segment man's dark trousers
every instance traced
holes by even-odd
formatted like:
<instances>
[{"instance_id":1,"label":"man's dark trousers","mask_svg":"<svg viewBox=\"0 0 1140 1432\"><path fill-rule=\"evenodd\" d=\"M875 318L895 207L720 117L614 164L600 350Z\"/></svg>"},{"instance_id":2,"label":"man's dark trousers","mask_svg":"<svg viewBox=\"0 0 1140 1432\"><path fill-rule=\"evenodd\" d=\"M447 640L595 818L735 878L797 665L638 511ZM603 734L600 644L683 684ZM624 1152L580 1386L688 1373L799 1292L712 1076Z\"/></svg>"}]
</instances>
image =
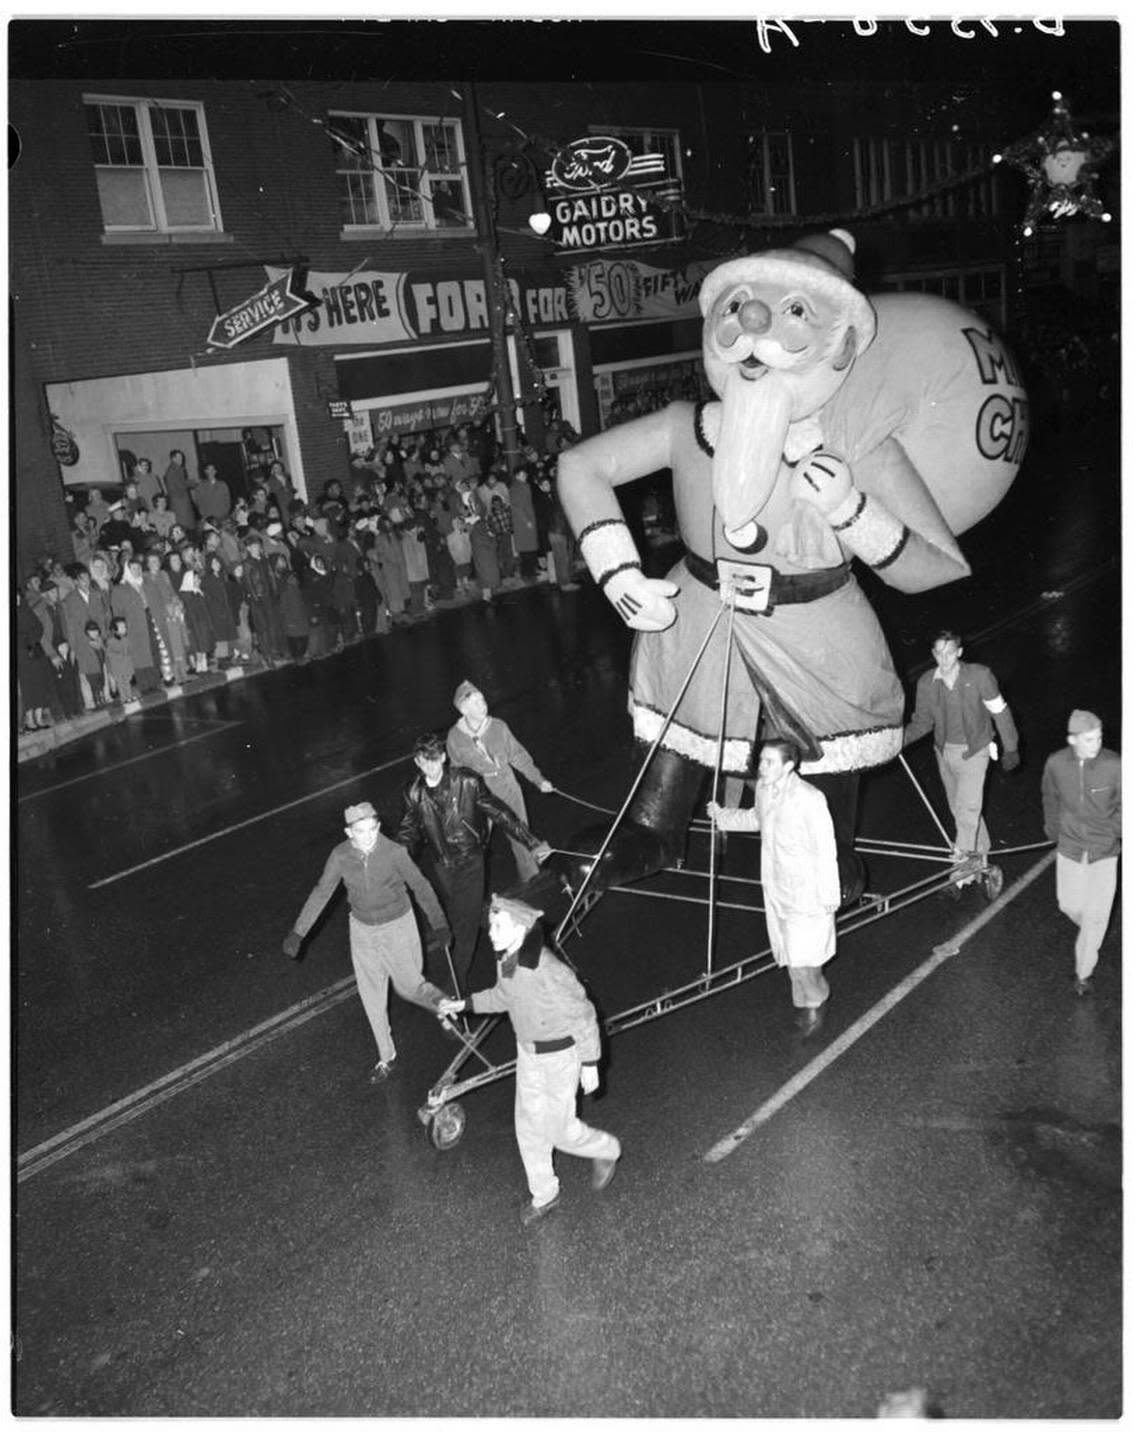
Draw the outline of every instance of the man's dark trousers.
<instances>
[{"instance_id":1,"label":"man's dark trousers","mask_svg":"<svg viewBox=\"0 0 1140 1432\"><path fill-rule=\"evenodd\" d=\"M485 896L486 872L484 851L480 851L465 858L447 863L433 862L431 877L447 916L452 935L451 956L460 995L466 995L471 967L482 921ZM452 989L452 980L446 956L441 949L429 962L428 979L449 993Z\"/></svg>"}]
</instances>

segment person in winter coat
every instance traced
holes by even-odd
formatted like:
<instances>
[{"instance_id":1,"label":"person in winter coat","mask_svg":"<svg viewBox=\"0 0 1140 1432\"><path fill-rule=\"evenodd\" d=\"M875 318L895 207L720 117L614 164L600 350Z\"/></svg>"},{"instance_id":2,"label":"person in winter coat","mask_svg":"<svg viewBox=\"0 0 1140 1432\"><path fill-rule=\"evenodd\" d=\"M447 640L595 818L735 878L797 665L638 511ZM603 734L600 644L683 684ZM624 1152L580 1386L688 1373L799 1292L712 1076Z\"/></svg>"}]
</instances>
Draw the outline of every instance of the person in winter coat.
<instances>
[{"instance_id":1,"label":"person in winter coat","mask_svg":"<svg viewBox=\"0 0 1140 1432\"><path fill-rule=\"evenodd\" d=\"M419 738L412 751L418 774L404 792L404 810L395 838L414 854L420 846L427 845L431 858L430 876L441 895L455 940L454 964L461 991L465 989L478 937L486 884L486 849L491 825L498 825L507 835L528 847L540 863L550 855L551 847L534 835L506 804L493 795L474 771L448 766L445 743L434 732Z\"/></svg>"},{"instance_id":2,"label":"person in winter coat","mask_svg":"<svg viewBox=\"0 0 1140 1432\"><path fill-rule=\"evenodd\" d=\"M263 556L261 534L251 528L246 538L241 580L249 606L249 620L263 660L267 666L287 660L287 646L280 618L276 580L270 565Z\"/></svg>"},{"instance_id":3,"label":"person in winter coat","mask_svg":"<svg viewBox=\"0 0 1140 1432\"><path fill-rule=\"evenodd\" d=\"M470 537L475 580L480 589L484 602L489 602L500 587L504 575L499 562L497 541L485 517L468 518L468 532Z\"/></svg>"},{"instance_id":4,"label":"person in winter coat","mask_svg":"<svg viewBox=\"0 0 1140 1432\"><path fill-rule=\"evenodd\" d=\"M530 754L517 739L505 721L490 715L484 693L467 679L458 686L453 699L461 718L448 730L447 752L453 766L471 769L481 776L488 789L511 809L524 824L528 819L524 795L514 772L518 772L545 794L554 790L552 783L542 774ZM538 863L525 844L509 839L520 880L525 881L538 873Z\"/></svg>"},{"instance_id":5,"label":"person in winter coat","mask_svg":"<svg viewBox=\"0 0 1140 1432\"><path fill-rule=\"evenodd\" d=\"M510 503L514 549L518 558L520 574L524 580L532 581L536 578L538 570L539 544L536 511L530 480L526 468L520 467L515 471L510 486Z\"/></svg>"},{"instance_id":6,"label":"person in winter coat","mask_svg":"<svg viewBox=\"0 0 1140 1432\"><path fill-rule=\"evenodd\" d=\"M403 524L400 530L400 536L410 593L409 613L413 618L424 613L430 576L430 572L424 535L417 523L410 520Z\"/></svg>"},{"instance_id":7,"label":"person in winter coat","mask_svg":"<svg viewBox=\"0 0 1140 1432\"><path fill-rule=\"evenodd\" d=\"M1115 900L1122 829L1120 754L1104 748L1102 722L1095 713L1077 708L1069 717L1066 749L1051 754L1045 764L1041 784L1044 828L1049 839L1056 842L1056 897L1059 908L1076 926L1074 992L1087 995Z\"/></svg>"},{"instance_id":8,"label":"person in winter coat","mask_svg":"<svg viewBox=\"0 0 1140 1432\"><path fill-rule=\"evenodd\" d=\"M209 520L219 524L229 515L232 505L232 499L229 487L218 475L216 466L210 462L204 466L202 480L192 489L191 498L200 522Z\"/></svg>"},{"instance_id":9,"label":"person in winter coat","mask_svg":"<svg viewBox=\"0 0 1140 1432\"><path fill-rule=\"evenodd\" d=\"M472 545L465 521L461 516L453 516L451 520L451 528L446 539L459 586L465 593L472 585Z\"/></svg>"},{"instance_id":10,"label":"person in winter coat","mask_svg":"<svg viewBox=\"0 0 1140 1432\"><path fill-rule=\"evenodd\" d=\"M380 588L388 614L393 620L402 618L410 598L410 588L402 541L398 532L387 517L379 517L378 522L375 550L379 566Z\"/></svg>"},{"instance_id":11,"label":"person in winter coat","mask_svg":"<svg viewBox=\"0 0 1140 1432\"><path fill-rule=\"evenodd\" d=\"M450 933L436 894L403 847L384 835L373 804L364 801L344 809L346 840L336 846L282 945L286 956L299 959L303 941L337 887L342 881L348 894L350 951L357 986L380 1056L369 1078L373 1084L386 1080L396 1056L387 1010L390 983L405 1000L436 1011L444 993L423 977L421 941L408 892L414 897L430 926L431 947L445 947Z\"/></svg>"},{"instance_id":12,"label":"person in winter coat","mask_svg":"<svg viewBox=\"0 0 1140 1432\"><path fill-rule=\"evenodd\" d=\"M231 593L231 584L226 564L219 550L207 552L204 571L201 576L201 589L206 605L214 638L214 647L211 657L220 664L227 662L238 635Z\"/></svg>"},{"instance_id":13,"label":"person in winter coat","mask_svg":"<svg viewBox=\"0 0 1140 1432\"><path fill-rule=\"evenodd\" d=\"M144 554L143 588L146 598L148 611L167 653L170 671L163 671L164 680L174 680L172 652L173 642L168 619L168 610L175 599L175 593L168 572L164 570L162 554L157 548L151 548Z\"/></svg>"},{"instance_id":14,"label":"person in winter coat","mask_svg":"<svg viewBox=\"0 0 1140 1432\"><path fill-rule=\"evenodd\" d=\"M157 690L160 684L161 656L158 644L160 637L147 605L143 581L143 566L141 557L132 554L127 561L120 579L112 589L111 608L113 616L125 618L133 673L139 695L144 695Z\"/></svg>"},{"instance_id":15,"label":"person in winter coat","mask_svg":"<svg viewBox=\"0 0 1140 1432\"><path fill-rule=\"evenodd\" d=\"M62 659L52 646L50 634L50 617L46 625L32 605L28 588L16 588L13 641L14 641L17 677L25 730L45 729L52 724L53 709L58 701L53 669ZM62 709L55 713L62 717Z\"/></svg>"},{"instance_id":16,"label":"person in winter coat","mask_svg":"<svg viewBox=\"0 0 1140 1432\"><path fill-rule=\"evenodd\" d=\"M196 523L196 511L191 497L196 481L190 478L185 465L185 454L180 450L171 450L169 463L163 475L162 481L174 520L187 531Z\"/></svg>"},{"instance_id":17,"label":"person in winter coat","mask_svg":"<svg viewBox=\"0 0 1140 1432\"><path fill-rule=\"evenodd\" d=\"M279 554L273 562L277 584L279 615L289 653L294 662L306 661L313 619L300 580L289 558Z\"/></svg>"},{"instance_id":18,"label":"person in winter coat","mask_svg":"<svg viewBox=\"0 0 1140 1432\"><path fill-rule=\"evenodd\" d=\"M840 902L839 873L833 824L824 794L797 774L798 748L787 740L767 740L762 743L757 766L756 806L746 809L727 809L712 801L706 808L716 830L760 832L761 838L760 870L767 929L774 961L788 970L798 1026L807 1037L822 1026L824 1006L830 991L821 967L836 954L835 914Z\"/></svg>"},{"instance_id":19,"label":"person in winter coat","mask_svg":"<svg viewBox=\"0 0 1140 1432\"><path fill-rule=\"evenodd\" d=\"M75 654L84 704L87 709L93 709L98 703L98 695L102 687L104 662L101 653L92 648L86 637L86 628L89 621L96 622L101 636L105 638L109 626L110 614L109 604L103 593L93 583L87 566L77 564L72 568L74 587L63 599L61 610L66 640Z\"/></svg>"},{"instance_id":20,"label":"person in winter coat","mask_svg":"<svg viewBox=\"0 0 1140 1432\"><path fill-rule=\"evenodd\" d=\"M985 779L991 758L996 758L995 722L1003 743L1002 771L1013 771L1020 763L1018 730L991 670L982 664L961 662L962 646L960 634L946 629L936 635L931 646L936 666L920 675L917 685L914 712L903 733L904 747L932 730L938 768L955 824L954 851L957 862L964 862L972 855L984 855L990 848L990 837L982 814ZM954 882L948 893L958 893L964 885L981 878L977 871Z\"/></svg>"},{"instance_id":21,"label":"person in winter coat","mask_svg":"<svg viewBox=\"0 0 1140 1432\"><path fill-rule=\"evenodd\" d=\"M127 617L112 616L111 630L106 642L107 670L111 687L116 699L124 704L132 698L132 682L134 675L131 640L129 634Z\"/></svg>"},{"instance_id":22,"label":"person in winter coat","mask_svg":"<svg viewBox=\"0 0 1140 1432\"><path fill-rule=\"evenodd\" d=\"M560 1183L553 1166L554 1149L591 1161L592 1189L602 1191L611 1183L622 1149L616 1136L586 1125L575 1112L578 1089L592 1095L599 1087L600 1034L597 1014L576 974L543 935L541 912L521 901L495 894L490 901L488 923L490 939L497 956L497 983L465 998L442 998L437 1011L443 1019L467 1010L481 1014L507 1012L517 1041L514 1121L516 1140L530 1195L521 1209L522 1225L529 1226L555 1209L560 1199Z\"/></svg>"}]
</instances>

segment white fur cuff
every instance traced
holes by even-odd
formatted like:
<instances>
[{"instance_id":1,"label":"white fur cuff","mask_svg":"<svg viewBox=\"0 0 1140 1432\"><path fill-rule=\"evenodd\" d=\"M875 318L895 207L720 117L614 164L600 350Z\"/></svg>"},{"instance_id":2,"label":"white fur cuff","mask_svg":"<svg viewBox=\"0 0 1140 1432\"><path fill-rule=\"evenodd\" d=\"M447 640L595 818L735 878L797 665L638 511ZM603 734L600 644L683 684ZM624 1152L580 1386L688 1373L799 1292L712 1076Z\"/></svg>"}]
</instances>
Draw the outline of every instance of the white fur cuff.
<instances>
[{"instance_id":1,"label":"white fur cuff","mask_svg":"<svg viewBox=\"0 0 1140 1432\"><path fill-rule=\"evenodd\" d=\"M855 488L846 500L828 517L832 529L847 548L871 567L880 569L890 564L900 554L909 534L909 529L875 498Z\"/></svg>"},{"instance_id":2,"label":"white fur cuff","mask_svg":"<svg viewBox=\"0 0 1140 1432\"><path fill-rule=\"evenodd\" d=\"M580 550L590 572L597 584L602 587L618 571L632 566L640 568L641 560L628 527L622 522L615 519L600 522L586 528L579 539Z\"/></svg>"}]
</instances>

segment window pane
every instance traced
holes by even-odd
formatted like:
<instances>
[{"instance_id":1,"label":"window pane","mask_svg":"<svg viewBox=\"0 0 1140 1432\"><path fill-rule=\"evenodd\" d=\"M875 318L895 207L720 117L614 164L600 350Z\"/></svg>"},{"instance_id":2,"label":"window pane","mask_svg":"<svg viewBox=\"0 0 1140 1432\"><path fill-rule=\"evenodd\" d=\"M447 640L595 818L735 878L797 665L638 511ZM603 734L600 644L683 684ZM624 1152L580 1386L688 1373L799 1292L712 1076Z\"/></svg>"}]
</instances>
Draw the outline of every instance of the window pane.
<instances>
[{"instance_id":1,"label":"window pane","mask_svg":"<svg viewBox=\"0 0 1140 1432\"><path fill-rule=\"evenodd\" d=\"M159 175L168 228L212 227L212 217L205 177L202 171L175 169L162 169Z\"/></svg>"},{"instance_id":2,"label":"window pane","mask_svg":"<svg viewBox=\"0 0 1140 1432\"><path fill-rule=\"evenodd\" d=\"M389 119L377 119L377 126L381 165L386 168L397 168L401 166L418 165L418 156L415 144L414 127L412 121Z\"/></svg>"},{"instance_id":3,"label":"window pane","mask_svg":"<svg viewBox=\"0 0 1140 1432\"><path fill-rule=\"evenodd\" d=\"M367 122L363 117L339 115L332 115L330 119L330 129L337 135L343 136L345 144L335 138L331 140L336 170L372 170L371 158L369 152Z\"/></svg>"},{"instance_id":4,"label":"window pane","mask_svg":"<svg viewBox=\"0 0 1140 1432\"><path fill-rule=\"evenodd\" d=\"M370 177L362 175L342 175L343 186L340 206L342 226L379 226L381 222L379 211Z\"/></svg>"},{"instance_id":5,"label":"window pane","mask_svg":"<svg viewBox=\"0 0 1140 1432\"><path fill-rule=\"evenodd\" d=\"M441 228L467 227L467 218L464 207L464 197L461 183L457 180L431 180L428 186L435 226Z\"/></svg>"},{"instance_id":6,"label":"window pane","mask_svg":"<svg viewBox=\"0 0 1140 1432\"><path fill-rule=\"evenodd\" d=\"M99 168L95 171L104 224L107 229L119 228L154 229L143 173L139 170Z\"/></svg>"},{"instance_id":7,"label":"window pane","mask_svg":"<svg viewBox=\"0 0 1140 1432\"><path fill-rule=\"evenodd\" d=\"M157 160L161 167L202 167L203 158L196 113L193 109L165 107L150 105L149 112Z\"/></svg>"},{"instance_id":8,"label":"window pane","mask_svg":"<svg viewBox=\"0 0 1140 1432\"><path fill-rule=\"evenodd\" d=\"M383 175L390 220L394 223L399 222L422 224L424 220L423 207L419 194L418 171L411 169L397 169Z\"/></svg>"},{"instance_id":9,"label":"window pane","mask_svg":"<svg viewBox=\"0 0 1140 1432\"><path fill-rule=\"evenodd\" d=\"M429 171L455 173L459 168L457 134L453 125L430 124L424 126L425 163Z\"/></svg>"},{"instance_id":10,"label":"window pane","mask_svg":"<svg viewBox=\"0 0 1140 1432\"><path fill-rule=\"evenodd\" d=\"M136 114L133 106L101 105L87 105L87 111L89 132L95 164L116 164L139 165L143 162Z\"/></svg>"}]
</instances>

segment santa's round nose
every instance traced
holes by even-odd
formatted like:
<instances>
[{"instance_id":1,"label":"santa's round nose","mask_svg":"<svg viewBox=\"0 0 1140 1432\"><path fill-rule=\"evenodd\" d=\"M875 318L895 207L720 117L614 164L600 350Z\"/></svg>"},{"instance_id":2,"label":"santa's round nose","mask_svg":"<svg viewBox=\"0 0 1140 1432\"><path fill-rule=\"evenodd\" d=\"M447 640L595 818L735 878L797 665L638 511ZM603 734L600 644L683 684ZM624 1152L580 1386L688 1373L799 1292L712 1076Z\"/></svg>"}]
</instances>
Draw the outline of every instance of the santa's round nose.
<instances>
[{"instance_id":1,"label":"santa's round nose","mask_svg":"<svg viewBox=\"0 0 1140 1432\"><path fill-rule=\"evenodd\" d=\"M742 304L739 313L739 321L745 330L754 333L762 333L767 331L771 324L771 312L767 305L758 299L751 299Z\"/></svg>"}]
</instances>

